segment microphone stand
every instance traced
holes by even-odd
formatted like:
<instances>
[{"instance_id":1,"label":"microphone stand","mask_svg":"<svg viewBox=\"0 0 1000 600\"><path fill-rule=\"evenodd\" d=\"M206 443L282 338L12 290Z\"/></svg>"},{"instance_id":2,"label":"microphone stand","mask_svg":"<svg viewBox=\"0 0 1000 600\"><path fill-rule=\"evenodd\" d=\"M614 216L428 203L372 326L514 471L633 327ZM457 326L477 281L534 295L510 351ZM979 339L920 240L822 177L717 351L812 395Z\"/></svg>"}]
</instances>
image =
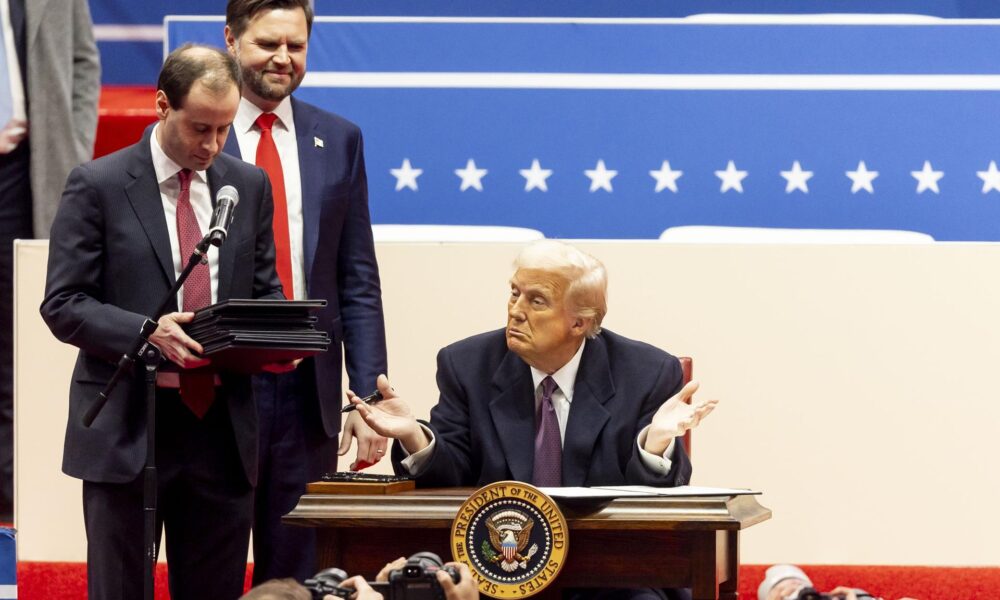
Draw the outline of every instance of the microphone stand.
<instances>
[{"instance_id":1,"label":"microphone stand","mask_svg":"<svg viewBox=\"0 0 1000 600\"><path fill-rule=\"evenodd\" d=\"M145 366L145 381L147 449L143 473L144 549L144 557L147 566L144 576L144 600L154 600L155 574L157 555L156 517L157 505L157 477L155 457L156 425L155 405L157 371L162 360L161 351L148 340L158 327L158 319L162 316L191 272L199 263L207 265L207 252L210 245L220 246L222 241L214 230L210 230L196 246L185 267L157 309L152 319L147 318L130 348L119 361L117 370L82 418L83 425L89 428L102 409L121 378L131 372L136 360L141 359Z\"/></svg>"}]
</instances>

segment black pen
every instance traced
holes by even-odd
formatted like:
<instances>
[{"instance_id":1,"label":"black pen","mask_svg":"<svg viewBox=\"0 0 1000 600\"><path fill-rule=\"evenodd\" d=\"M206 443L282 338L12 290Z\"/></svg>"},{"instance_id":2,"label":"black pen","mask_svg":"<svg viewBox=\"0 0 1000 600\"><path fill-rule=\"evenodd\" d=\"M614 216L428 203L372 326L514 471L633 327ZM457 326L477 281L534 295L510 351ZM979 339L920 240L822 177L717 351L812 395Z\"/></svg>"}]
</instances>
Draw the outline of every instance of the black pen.
<instances>
[{"instance_id":1,"label":"black pen","mask_svg":"<svg viewBox=\"0 0 1000 600\"><path fill-rule=\"evenodd\" d=\"M376 404L384 399L380 391L377 390L371 394L360 399L361 401L370 406ZM350 412L356 410L357 404L351 403L343 408L341 412L344 413Z\"/></svg>"}]
</instances>

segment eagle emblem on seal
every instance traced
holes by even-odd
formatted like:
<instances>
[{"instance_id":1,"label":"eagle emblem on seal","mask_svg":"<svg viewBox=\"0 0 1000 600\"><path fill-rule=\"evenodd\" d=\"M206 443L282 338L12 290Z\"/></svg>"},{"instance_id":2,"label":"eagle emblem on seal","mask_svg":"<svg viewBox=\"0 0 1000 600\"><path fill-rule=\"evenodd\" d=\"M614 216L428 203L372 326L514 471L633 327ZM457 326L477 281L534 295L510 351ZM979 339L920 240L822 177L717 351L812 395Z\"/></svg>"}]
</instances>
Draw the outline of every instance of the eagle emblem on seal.
<instances>
[{"instance_id":1,"label":"eagle emblem on seal","mask_svg":"<svg viewBox=\"0 0 1000 600\"><path fill-rule=\"evenodd\" d=\"M488 553L489 559L493 562L499 563L499 567L504 571L509 573L521 568L527 568L528 561L538 550L537 543L531 545L530 549L525 550L529 543L534 521L526 514L517 510L503 510L492 515L485 521L489 534L489 543L496 552Z\"/></svg>"}]
</instances>

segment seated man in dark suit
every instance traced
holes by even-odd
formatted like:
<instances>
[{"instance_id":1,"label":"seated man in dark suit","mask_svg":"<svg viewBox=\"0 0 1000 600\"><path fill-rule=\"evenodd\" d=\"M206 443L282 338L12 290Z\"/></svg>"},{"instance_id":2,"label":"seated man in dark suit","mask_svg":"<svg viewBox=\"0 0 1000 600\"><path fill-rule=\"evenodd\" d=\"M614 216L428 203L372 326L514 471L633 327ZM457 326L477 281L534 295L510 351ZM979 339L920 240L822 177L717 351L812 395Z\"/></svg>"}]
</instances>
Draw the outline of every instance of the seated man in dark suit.
<instances>
[{"instance_id":1,"label":"seated man in dark suit","mask_svg":"<svg viewBox=\"0 0 1000 600\"><path fill-rule=\"evenodd\" d=\"M396 471L414 475L419 486L480 486L503 480L520 480L540 486L586 486L628 484L671 486L688 484L692 465L677 438L696 425L715 408L717 400L687 402L699 385L693 381L682 388L682 372L678 359L663 351L600 328L606 310L607 274L599 260L571 246L546 239L525 248L515 262L506 328L474 336L446 347L439 352L437 381L441 396L428 423L419 423L383 375L377 385L386 400L369 407L347 392L363 418L378 433L397 440L392 452Z\"/></svg>"}]
</instances>

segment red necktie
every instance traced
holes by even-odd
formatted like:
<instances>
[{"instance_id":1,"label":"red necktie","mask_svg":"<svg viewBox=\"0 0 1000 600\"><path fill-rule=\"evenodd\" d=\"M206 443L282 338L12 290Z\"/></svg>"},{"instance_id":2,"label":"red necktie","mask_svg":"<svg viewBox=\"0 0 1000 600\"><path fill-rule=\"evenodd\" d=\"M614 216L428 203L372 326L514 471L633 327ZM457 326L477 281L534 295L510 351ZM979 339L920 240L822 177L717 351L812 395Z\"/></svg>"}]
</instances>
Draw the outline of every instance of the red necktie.
<instances>
[{"instance_id":1,"label":"red necktie","mask_svg":"<svg viewBox=\"0 0 1000 600\"><path fill-rule=\"evenodd\" d=\"M561 465L562 445L559 424L552 401L552 394L558 386L552 377L548 376L541 382L542 392L542 398L536 413L536 433L534 445L534 460L532 484L541 487L558 487L562 485L562 474Z\"/></svg>"},{"instance_id":2,"label":"red necktie","mask_svg":"<svg viewBox=\"0 0 1000 600\"><path fill-rule=\"evenodd\" d=\"M276 267L286 299L294 298L288 212L281 160L272 135L272 127L277 117L274 113L262 113L255 122L260 131L260 138L256 153L256 165L262 168L268 175L271 183L274 207L273 218L273 232L276 251Z\"/></svg>"},{"instance_id":3,"label":"red necktie","mask_svg":"<svg viewBox=\"0 0 1000 600\"><path fill-rule=\"evenodd\" d=\"M178 173L180 188L176 210L176 224L181 264L185 265L191 254L203 236L190 200L190 185L192 173L190 169L183 169ZM209 367L197 369L182 369L180 373L180 390L182 400L198 418L202 418L214 400L214 372ZM192 312L211 304L210 274L208 265L199 263L190 273L183 286L183 311Z\"/></svg>"}]
</instances>

